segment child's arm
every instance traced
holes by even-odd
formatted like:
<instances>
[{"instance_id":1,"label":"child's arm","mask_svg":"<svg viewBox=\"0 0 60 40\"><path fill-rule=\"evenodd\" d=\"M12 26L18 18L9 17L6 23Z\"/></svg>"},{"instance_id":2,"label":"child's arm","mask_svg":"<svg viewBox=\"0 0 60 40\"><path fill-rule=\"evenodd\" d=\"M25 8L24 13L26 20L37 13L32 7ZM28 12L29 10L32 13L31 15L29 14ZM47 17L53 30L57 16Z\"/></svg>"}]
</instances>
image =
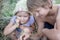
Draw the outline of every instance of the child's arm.
<instances>
[{"instance_id":1,"label":"child's arm","mask_svg":"<svg viewBox=\"0 0 60 40\"><path fill-rule=\"evenodd\" d=\"M4 30L4 35L7 35L14 31L18 26L18 24L16 22L14 25L14 21L13 23L14 19L13 18L13 21L11 20L9 24L8 24Z\"/></svg>"},{"instance_id":2,"label":"child's arm","mask_svg":"<svg viewBox=\"0 0 60 40\"><path fill-rule=\"evenodd\" d=\"M14 26L12 22L10 22L6 27L4 30L4 35L8 35L9 34L16 29L18 25L15 24Z\"/></svg>"}]
</instances>

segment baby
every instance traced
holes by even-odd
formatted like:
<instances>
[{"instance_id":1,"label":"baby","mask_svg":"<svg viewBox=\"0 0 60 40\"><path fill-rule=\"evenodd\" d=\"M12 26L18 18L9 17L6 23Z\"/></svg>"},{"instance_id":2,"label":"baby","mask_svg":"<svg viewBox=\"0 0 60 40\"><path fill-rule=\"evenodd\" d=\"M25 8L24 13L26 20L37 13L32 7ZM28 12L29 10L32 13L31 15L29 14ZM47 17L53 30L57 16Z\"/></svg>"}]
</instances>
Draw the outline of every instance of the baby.
<instances>
[{"instance_id":1,"label":"baby","mask_svg":"<svg viewBox=\"0 0 60 40\"><path fill-rule=\"evenodd\" d=\"M15 17L14 15L11 20L14 24L18 25L16 29L19 33L16 35L18 39L19 40L25 39L23 40L25 40L30 37L31 33L33 29L31 26L34 24L34 17L30 14L32 13L26 12L28 11L19 10L15 13Z\"/></svg>"},{"instance_id":2,"label":"baby","mask_svg":"<svg viewBox=\"0 0 60 40\"><path fill-rule=\"evenodd\" d=\"M13 39L14 38L14 40L15 40L15 38L19 40L22 40L23 38L25 40L30 37L31 33L32 32L33 28L32 28L33 26L32 25L34 24L34 18L33 15L28 10L26 2L27 3L27 0L22 0L18 2L13 13L14 13L14 16L11 18L10 23L6 27L4 31L4 34L7 35L15 31L15 36L12 34L11 35L14 36L14 37L11 37ZM16 37L14 38L14 37ZM22 4L22 5L21 5Z\"/></svg>"},{"instance_id":3,"label":"baby","mask_svg":"<svg viewBox=\"0 0 60 40\"><path fill-rule=\"evenodd\" d=\"M18 11L16 15L17 18L16 18L16 24L19 24L19 28L20 28L21 32L19 37L18 40L23 40L23 39L25 40L30 37L32 31L31 27L30 27L34 22L33 16L29 13L28 12L24 12L24 11ZM18 31L18 28L17 28L17 31ZM33 19L33 20L32 19ZM32 20L32 21L31 20ZM31 23L31 24L30 23Z\"/></svg>"}]
</instances>

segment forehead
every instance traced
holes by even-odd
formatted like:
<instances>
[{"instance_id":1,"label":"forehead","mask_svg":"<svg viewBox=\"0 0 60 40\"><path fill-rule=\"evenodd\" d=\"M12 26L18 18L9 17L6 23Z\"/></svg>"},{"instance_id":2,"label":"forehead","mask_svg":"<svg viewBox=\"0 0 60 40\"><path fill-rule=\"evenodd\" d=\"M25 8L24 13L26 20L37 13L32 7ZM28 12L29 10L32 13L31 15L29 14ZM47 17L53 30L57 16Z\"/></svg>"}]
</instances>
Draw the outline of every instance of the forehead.
<instances>
[{"instance_id":1,"label":"forehead","mask_svg":"<svg viewBox=\"0 0 60 40\"><path fill-rule=\"evenodd\" d=\"M42 9L51 9L52 7L52 5L43 5L45 6L41 6L34 9L32 10L34 11Z\"/></svg>"},{"instance_id":2,"label":"forehead","mask_svg":"<svg viewBox=\"0 0 60 40\"><path fill-rule=\"evenodd\" d=\"M40 11L38 10L43 9L43 7L39 7L37 8L36 8L32 11Z\"/></svg>"},{"instance_id":3,"label":"forehead","mask_svg":"<svg viewBox=\"0 0 60 40\"><path fill-rule=\"evenodd\" d=\"M24 11L20 11L16 14L19 15L29 15L29 13Z\"/></svg>"}]
</instances>

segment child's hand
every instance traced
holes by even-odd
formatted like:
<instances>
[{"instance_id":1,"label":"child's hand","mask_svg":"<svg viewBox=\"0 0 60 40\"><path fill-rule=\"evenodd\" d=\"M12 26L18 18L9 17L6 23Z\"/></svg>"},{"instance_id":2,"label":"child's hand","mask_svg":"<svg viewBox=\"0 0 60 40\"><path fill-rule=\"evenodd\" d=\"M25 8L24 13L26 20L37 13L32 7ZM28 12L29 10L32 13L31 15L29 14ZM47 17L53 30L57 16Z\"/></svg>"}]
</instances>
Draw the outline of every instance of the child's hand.
<instances>
[{"instance_id":1,"label":"child's hand","mask_svg":"<svg viewBox=\"0 0 60 40\"><path fill-rule=\"evenodd\" d=\"M19 23L19 19L16 19L16 23L18 24Z\"/></svg>"},{"instance_id":2,"label":"child's hand","mask_svg":"<svg viewBox=\"0 0 60 40\"><path fill-rule=\"evenodd\" d=\"M20 17L17 16L16 21L16 23L20 23Z\"/></svg>"},{"instance_id":3,"label":"child's hand","mask_svg":"<svg viewBox=\"0 0 60 40\"><path fill-rule=\"evenodd\" d=\"M17 17L16 19L16 23L15 24L17 28L19 27L20 23L19 19Z\"/></svg>"},{"instance_id":4,"label":"child's hand","mask_svg":"<svg viewBox=\"0 0 60 40\"><path fill-rule=\"evenodd\" d=\"M20 21L18 17L16 19L16 24L19 25L20 23Z\"/></svg>"},{"instance_id":5,"label":"child's hand","mask_svg":"<svg viewBox=\"0 0 60 40\"><path fill-rule=\"evenodd\" d=\"M25 27L22 25L20 25L20 28L23 30Z\"/></svg>"},{"instance_id":6,"label":"child's hand","mask_svg":"<svg viewBox=\"0 0 60 40\"><path fill-rule=\"evenodd\" d=\"M19 28L19 21L20 20L16 19L16 24L15 22L17 28L18 26Z\"/></svg>"}]
</instances>

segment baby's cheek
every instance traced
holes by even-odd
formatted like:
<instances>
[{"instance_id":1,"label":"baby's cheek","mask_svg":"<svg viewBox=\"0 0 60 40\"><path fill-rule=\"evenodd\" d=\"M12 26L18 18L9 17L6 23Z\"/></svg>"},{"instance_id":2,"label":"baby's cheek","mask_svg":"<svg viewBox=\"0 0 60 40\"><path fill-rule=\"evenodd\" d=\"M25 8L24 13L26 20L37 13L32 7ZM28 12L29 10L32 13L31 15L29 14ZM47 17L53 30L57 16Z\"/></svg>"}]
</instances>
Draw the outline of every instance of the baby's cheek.
<instances>
[{"instance_id":1,"label":"baby's cheek","mask_svg":"<svg viewBox=\"0 0 60 40\"><path fill-rule=\"evenodd\" d=\"M30 19L27 17L23 20L26 22Z\"/></svg>"}]
</instances>

